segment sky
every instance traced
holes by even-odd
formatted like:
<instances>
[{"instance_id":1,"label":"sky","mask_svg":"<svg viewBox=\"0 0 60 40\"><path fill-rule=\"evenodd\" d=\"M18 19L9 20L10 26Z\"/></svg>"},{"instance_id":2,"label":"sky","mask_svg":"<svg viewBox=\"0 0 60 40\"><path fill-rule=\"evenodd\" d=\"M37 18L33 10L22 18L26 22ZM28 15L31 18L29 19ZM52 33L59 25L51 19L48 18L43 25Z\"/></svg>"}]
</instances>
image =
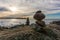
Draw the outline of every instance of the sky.
<instances>
[{"instance_id":1,"label":"sky","mask_svg":"<svg viewBox=\"0 0 60 40\"><path fill-rule=\"evenodd\" d=\"M6 17L13 16L11 17L15 16L13 17L19 16L17 17L22 16L27 16L32 17L35 13L36 11L41 10L42 10L43 13L47 15L51 14L55 14L59 13L60 15L60 0L0 0L0 17ZM52 18L52 19L55 18L55 19L58 18L59 20L60 16L59 14L56 18L56 15L55 16L53 15L49 16L46 16L46 18ZM51 16L52 16L53 17L51 17Z\"/></svg>"}]
</instances>

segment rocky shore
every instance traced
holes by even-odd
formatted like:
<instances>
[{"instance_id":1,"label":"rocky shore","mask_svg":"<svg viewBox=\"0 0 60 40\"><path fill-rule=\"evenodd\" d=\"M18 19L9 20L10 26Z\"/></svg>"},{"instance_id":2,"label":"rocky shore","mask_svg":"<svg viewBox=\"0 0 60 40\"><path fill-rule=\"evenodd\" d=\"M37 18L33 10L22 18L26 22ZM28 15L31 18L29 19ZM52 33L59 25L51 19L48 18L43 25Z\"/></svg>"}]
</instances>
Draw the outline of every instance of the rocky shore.
<instances>
[{"instance_id":1,"label":"rocky shore","mask_svg":"<svg viewBox=\"0 0 60 40\"><path fill-rule=\"evenodd\" d=\"M59 28L60 24L58 20L58 22L55 21L51 23L48 25L47 26L43 20L45 17L45 15L41 12L43 11L37 11L35 15L33 17L36 21L35 20L35 24L30 25L29 17L28 19L27 17L27 21L25 25L17 25L13 27L9 28L2 27L4 28L1 27L0 30L0 40L60 40L60 26Z\"/></svg>"},{"instance_id":2,"label":"rocky shore","mask_svg":"<svg viewBox=\"0 0 60 40\"><path fill-rule=\"evenodd\" d=\"M10 29L4 29L2 32L0 29L0 40L60 40L60 30L55 29L57 28L50 27L50 25L44 28L46 32L46 34L41 32L42 33L40 33L34 30L36 29L32 28L34 26L30 25L32 26L27 26L21 27L21 26L16 28Z\"/></svg>"}]
</instances>

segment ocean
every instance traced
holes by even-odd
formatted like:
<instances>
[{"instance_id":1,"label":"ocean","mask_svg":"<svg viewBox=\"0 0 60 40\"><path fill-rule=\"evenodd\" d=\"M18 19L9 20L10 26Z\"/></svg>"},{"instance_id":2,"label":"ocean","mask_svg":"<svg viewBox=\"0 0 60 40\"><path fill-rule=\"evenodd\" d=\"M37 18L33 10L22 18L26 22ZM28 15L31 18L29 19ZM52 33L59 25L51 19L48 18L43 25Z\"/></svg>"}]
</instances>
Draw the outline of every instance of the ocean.
<instances>
[{"instance_id":1,"label":"ocean","mask_svg":"<svg viewBox=\"0 0 60 40\"><path fill-rule=\"evenodd\" d=\"M26 19L0 19L0 26L9 27L13 27L11 26L18 25L25 24L26 23ZM59 19L46 19L44 20L46 24L48 24L53 21L59 21ZM31 18L30 23L30 24L35 23L35 20L32 20Z\"/></svg>"}]
</instances>

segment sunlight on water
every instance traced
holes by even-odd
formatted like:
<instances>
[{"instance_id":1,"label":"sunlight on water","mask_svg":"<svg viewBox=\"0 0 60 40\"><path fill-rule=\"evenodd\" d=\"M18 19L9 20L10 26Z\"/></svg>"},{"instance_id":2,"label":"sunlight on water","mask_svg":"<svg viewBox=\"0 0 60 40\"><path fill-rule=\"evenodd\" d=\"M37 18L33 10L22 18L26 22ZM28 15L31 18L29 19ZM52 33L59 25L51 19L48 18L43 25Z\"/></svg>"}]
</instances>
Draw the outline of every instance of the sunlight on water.
<instances>
[{"instance_id":1,"label":"sunlight on water","mask_svg":"<svg viewBox=\"0 0 60 40\"><path fill-rule=\"evenodd\" d=\"M8 26L6 27L10 26L9 27L11 26L24 24L26 23L26 20L24 19L0 19L0 26ZM48 24L53 21L59 21L57 19L55 20L51 19L51 20L48 19L43 21L47 22L45 23ZM30 24L33 23L35 23L35 20L30 20Z\"/></svg>"},{"instance_id":2,"label":"sunlight on water","mask_svg":"<svg viewBox=\"0 0 60 40\"><path fill-rule=\"evenodd\" d=\"M16 19L0 19L0 26L12 26L16 25L23 24L27 21L26 20Z\"/></svg>"}]
</instances>

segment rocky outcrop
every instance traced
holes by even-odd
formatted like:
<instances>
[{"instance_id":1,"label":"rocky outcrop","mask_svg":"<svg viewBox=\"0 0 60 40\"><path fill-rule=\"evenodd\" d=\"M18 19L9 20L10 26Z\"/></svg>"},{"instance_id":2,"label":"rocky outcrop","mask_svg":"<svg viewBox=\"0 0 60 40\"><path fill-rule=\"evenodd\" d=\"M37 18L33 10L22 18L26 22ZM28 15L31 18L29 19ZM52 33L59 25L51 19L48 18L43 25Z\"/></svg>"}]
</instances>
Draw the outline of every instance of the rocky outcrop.
<instances>
[{"instance_id":1,"label":"rocky outcrop","mask_svg":"<svg viewBox=\"0 0 60 40\"><path fill-rule=\"evenodd\" d=\"M25 28L27 27L23 27L23 29L19 29L17 30L13 29L15 30L11 32L11 30L9 34L7 32L7 35L3 34L2 37L0 35L0 40L60 40L60 34L58 30L56 30L48 28L44 28L47 33L46 34L41 32L38 32L34 30L30 27ZM24 29L26 30L23 30ZM20 30L22 31L19 31ZM14 31L15 31L15 32L14 33Z\"/></svg>"},{"instance_id":2,"label":"rocky outcrop","mask_svg":"<svg viewBox=\"0 0 60 40\"><path fill-rule=\"evenodd\" d=\"M41 29L39 33L37 30L35 30L34 28L32 28L33 26L24 26L24 27L18 27L13 29L6 29L6 30L0 31L0 40L60 40L60 31L56 29L51 28L48 26L48 27L43 28L45 32L45 33L44 32L41 32ZM35 25L34 25L35 26Z\"/></svg>"},{"instance_id":3,"label":"rocky outcrop","mask_svg":"<svg viewBox=\"0 0 60 40\"><path fill-rule=\"evenodd\" d=\"M32 26L27 26L27 25L22 27L18 27L11 29L7 29L5 30L0 32L0 40L60 40L60 31L55 28L53 28L49 26L45 26L45 22L43 21L42 21L45 17L45 15L40 12L42 11L35 12L38 13L34 15L34 19L36 19L36 24L32 25L34 26L30 25ZM40 15L40 13L41 13L41 14ZM28 25L29 25L29 24L28 23Z\"/></svg>"},{"instance_id":4,"label":"rocky outcrop","mask_svg":"<svg viewBox=\"0 0 60 40\"><path fill-rule=\"evenodd\" d=\"M51 24L55 24L60 25L60 21L55 21L51 22Z\"/></svg>"}]
</instances>

